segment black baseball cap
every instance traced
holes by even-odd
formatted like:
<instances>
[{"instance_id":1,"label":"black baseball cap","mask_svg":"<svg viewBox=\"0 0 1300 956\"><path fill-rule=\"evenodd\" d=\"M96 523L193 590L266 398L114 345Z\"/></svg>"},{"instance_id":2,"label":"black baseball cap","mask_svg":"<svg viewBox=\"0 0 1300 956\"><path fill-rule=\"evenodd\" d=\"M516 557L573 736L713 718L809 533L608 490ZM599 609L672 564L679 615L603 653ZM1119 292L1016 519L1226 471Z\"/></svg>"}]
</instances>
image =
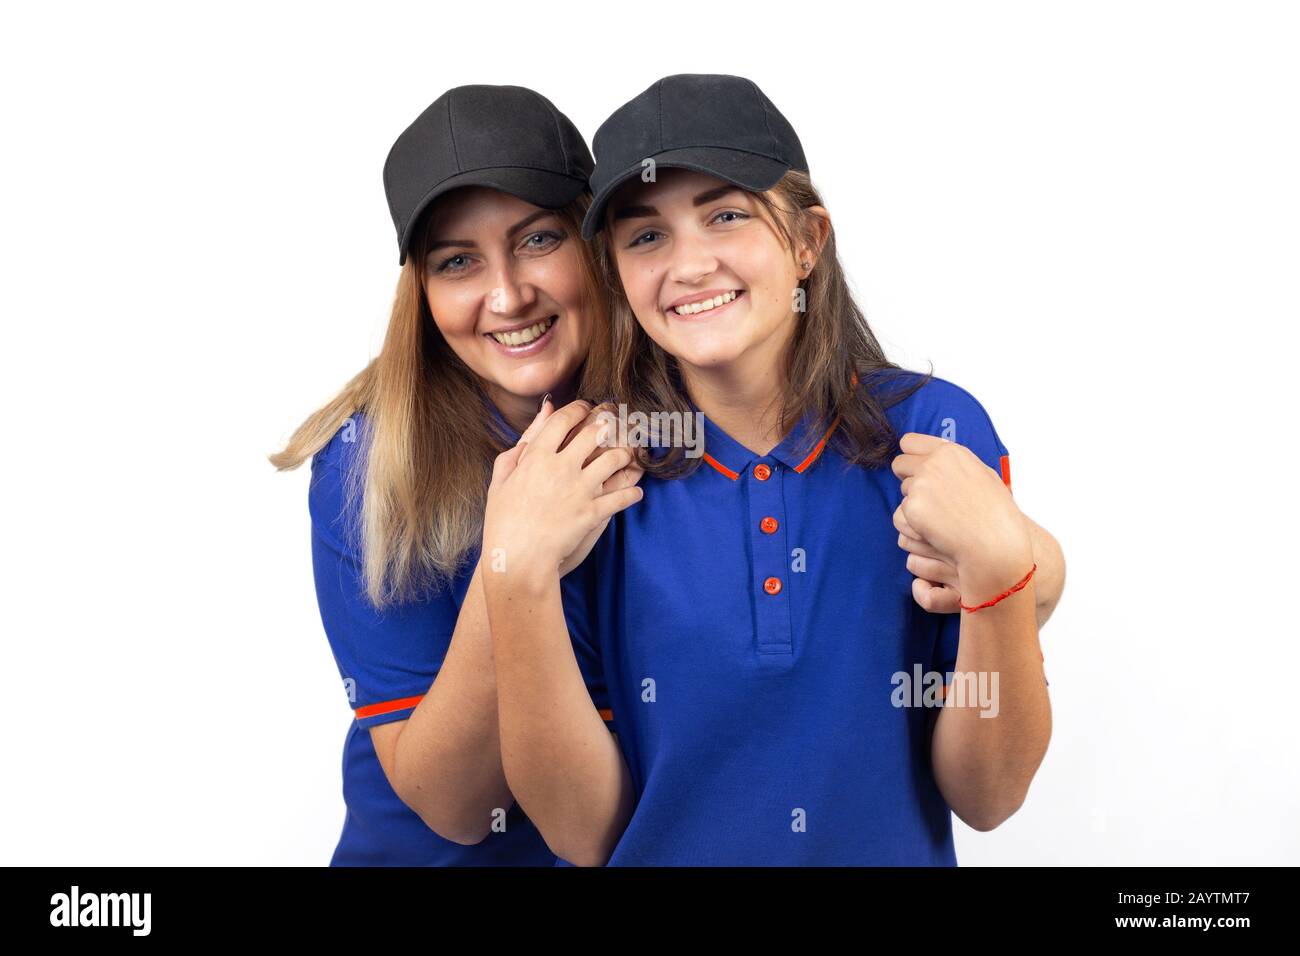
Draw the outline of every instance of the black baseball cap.
<instances>
[{"instance_id":1,"label":"black baseball cap","mask_svg":"<svg viewBox=\"0 0 1300 956\"><path fill-rule=\"evenodd\" d=\"M528 88L502 85L465 85L448 90L427 107L391 146L383 170L385 192L398 237L400 264L405 263L418 216L439 196L458 187L474 185L494 187L543 208L560 208L577 198L587 187L594 163L585 141L573 123L546 98Z\"/></svg>"},{"instance_id":2,"label":"black baseball cap","mask_svg":"<svg viewBox=\"0 0 1300 956\"><path fill-rule=\"evenodd\" d=\"M614 112L597 130L593 142L596 164L590 183L595 197L583 221L582 236L589 241L602 228L606 203L621 184L642 173L644 159L653 159L656 166L678 167L706 173L758 193L775 185L789 170L809 171L802 147L792 126L753 81L742 77L720 74L678 74L662 78Z\"/></svg>"}]
</instances>

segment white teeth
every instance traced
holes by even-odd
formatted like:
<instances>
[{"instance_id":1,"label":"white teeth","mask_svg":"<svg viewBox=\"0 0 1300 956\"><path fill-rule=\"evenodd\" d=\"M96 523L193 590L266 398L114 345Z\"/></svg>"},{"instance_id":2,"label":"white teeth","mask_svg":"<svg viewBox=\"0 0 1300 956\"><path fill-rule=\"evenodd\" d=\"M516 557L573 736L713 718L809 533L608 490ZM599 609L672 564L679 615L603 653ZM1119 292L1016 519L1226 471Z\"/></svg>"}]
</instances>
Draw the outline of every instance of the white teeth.
<instances>
[{"instance_id":1,"label":"white teeth","mask_svg":"<svg viewBox=\"0 0 1300 956\"><path fill-rule=\"evenodd\" d=\"M696 314L700 312L715 308L734 300L738 296L738 291L731 291L714 297L685 305L673 307L673 311L680 315Z\"/></svg>"},{"instance_id":2,"label":"white teeth","mask_svg":"<svg viewBox=\"0 0 1300 956\"><path fill-rule=\"evenodd\" d=\"M554 320L548 318L524 329L501 333L491 333L494 339L504 345L517 347L531 343L542 336L549 328Z\"/></svg>"}]
</instances>

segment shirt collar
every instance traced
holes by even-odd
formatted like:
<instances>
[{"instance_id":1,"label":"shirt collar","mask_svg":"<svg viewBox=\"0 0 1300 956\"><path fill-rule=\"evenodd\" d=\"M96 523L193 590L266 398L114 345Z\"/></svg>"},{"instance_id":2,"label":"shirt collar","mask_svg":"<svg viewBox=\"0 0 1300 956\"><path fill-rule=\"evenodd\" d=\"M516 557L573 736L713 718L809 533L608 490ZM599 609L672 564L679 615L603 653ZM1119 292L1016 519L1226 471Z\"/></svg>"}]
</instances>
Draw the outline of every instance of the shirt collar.
<instances>
[{"instance_id":1,"label":"shirt collar","mask_svg":"<svg viewBox=\"0 0 1300 956\"><path fill-rule=\"evenodd\" d=\"M786 437L765 456L760 456L733 438L706 415L702 415L705 434L705 447L703 457L706 464L726 478L737 481L755 460L774 459L800 475L808 470L820 456L839 422L838 416L827 429L821 431L812 413L805 413ZM692 410L698 411L697 407L691 402Z\"/></svg>"},{"instance_id":2,"label":"shirt collar","mask_svg":"<svg viewBox=\"0 0 1300 956\"><path fill-rule=\"evenodd\" d=\"M514 429L505 418L493 402L485 398L485 406L491 416L503 431L511 445L517 444L522 435Z\"/></svg>"}]
</instances>

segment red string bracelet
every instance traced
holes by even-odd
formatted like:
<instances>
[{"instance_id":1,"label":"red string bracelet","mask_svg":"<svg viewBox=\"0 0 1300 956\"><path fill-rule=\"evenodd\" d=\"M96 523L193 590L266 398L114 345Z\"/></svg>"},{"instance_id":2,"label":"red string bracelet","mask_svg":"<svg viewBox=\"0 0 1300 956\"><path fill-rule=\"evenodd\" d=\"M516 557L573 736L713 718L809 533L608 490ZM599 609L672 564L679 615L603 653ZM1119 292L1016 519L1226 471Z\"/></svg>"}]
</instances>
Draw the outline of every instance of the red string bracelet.
<instances>
[{"instance_id":1,"label":"red string bracelet","mask_svg":"<svg viewBox=\"0 0 1300 956\"><path fill-rule=\"evenodd\" d=\"M1015 585L994 598L979 605L972 607L959 603L961 608L968 612L973 612L986 607L994 605L1011 594L1024 588L1032 577L1037 567L1036 562L1029 572Z\"/></svg>"}]
</instances>

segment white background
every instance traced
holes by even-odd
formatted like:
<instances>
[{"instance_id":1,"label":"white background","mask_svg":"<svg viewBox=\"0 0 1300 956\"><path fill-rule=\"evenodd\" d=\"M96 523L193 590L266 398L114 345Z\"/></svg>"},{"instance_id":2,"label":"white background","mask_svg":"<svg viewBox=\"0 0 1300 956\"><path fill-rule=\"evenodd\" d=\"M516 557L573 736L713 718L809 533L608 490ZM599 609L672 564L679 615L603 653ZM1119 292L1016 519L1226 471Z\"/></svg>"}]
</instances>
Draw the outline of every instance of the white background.
<instances>
[{"instance_id":1,"label":"white background","mask_svg":"<svg viewBox=\"0 0 1300 956\"><path fill-rule=\"evenodd\" d=\"M1063 542L1069 569L1066 595L1042 635L1053 705L1052 744L1023 809L990 834L954 822L960 864L1291 864L1300 852L1293 682L1296 675L1294 441L1300 249L1299 19L1295 5L1262 3L563 3L425 3L407 4L20 5L7 11L1 32L4 397L4 721L0 864L325 864L342 828L340 759L351 714L318 617L310 565L306 469L276 474L265 458L379 348L399 268L380 172L391 141L443 90L466 83L520 83L549 96L589 137L608 113L667 73L726 72L752 77L797 127L868 319L893 360L956 381L982 400L1011 453L1017 503Z\"/></svg>"}]
</instances>

